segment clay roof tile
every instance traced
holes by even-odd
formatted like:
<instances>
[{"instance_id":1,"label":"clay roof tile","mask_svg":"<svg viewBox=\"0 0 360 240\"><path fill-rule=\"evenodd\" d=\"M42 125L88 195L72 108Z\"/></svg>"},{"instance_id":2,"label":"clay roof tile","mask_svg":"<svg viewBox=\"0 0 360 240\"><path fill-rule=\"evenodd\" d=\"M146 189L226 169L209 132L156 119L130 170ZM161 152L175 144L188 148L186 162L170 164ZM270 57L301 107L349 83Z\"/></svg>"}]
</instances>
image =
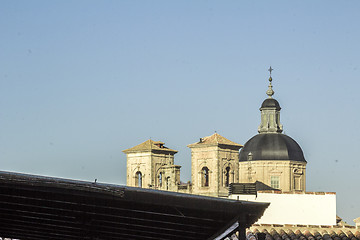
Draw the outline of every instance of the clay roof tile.
<instances>
[{"instance_id":1,"label":"clay roof tile","mask_svg":"<svg viewBox=\"0 0 360 240\"><path fill-rule=\"evenodd\" d=\"M213 135L205 137L200 139L200 141L192 144L188 145L188 147L193 147L203 145L224 145L235 146L240 148L244 146L243 145L236 143L224 137L217 133L214 133Z\"/></svg>"},{"instance_id":2,"label":"clay roof tile","mask_svg":"<svg viewBox=\"0 0 360 240\"><path fill-rule=\"evenodd\" d=\"M146 151L159 150L171 153L177 153L177 151L172 149L170 149L164 146L164 143L160 141L154 141L150 139L146 141L129 149L123 150L124 153L137 152Z\"/></svg>"}]
</instances>

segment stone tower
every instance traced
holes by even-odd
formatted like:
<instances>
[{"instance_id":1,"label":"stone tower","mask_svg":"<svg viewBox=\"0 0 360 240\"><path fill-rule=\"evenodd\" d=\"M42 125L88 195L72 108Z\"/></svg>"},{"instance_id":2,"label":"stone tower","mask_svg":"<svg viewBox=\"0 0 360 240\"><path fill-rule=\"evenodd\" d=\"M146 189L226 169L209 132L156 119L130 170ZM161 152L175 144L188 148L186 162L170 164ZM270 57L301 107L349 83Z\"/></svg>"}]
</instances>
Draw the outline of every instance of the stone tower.
<instances>
[{"instance_id":1,"label":"stone tower","mask_svg":"<svg viewBox=\"0 0 360 240\"><path fill-rule=\"evenodd\" d=\"M285 191L305 191L306 187L306 162L301 148L295 140L288 136L282 133L283 127L280 122L280 103L272 97L274 93L272 87L271 66L270 68L269 87L267 91L268 98L264 100L260 108L261 116L261 122L258 131L259 133L246 142L240 153L239 172L240 177L239 182L247 183L248 182L258 182L266 188L279 189Z\"/></svg>"},{"instance_id":2,"label":"stone tower","mask_svg":"<svg viewBox=\"0 0 360 240\"><path fill-rule=\"evenodd\" d=\"M238 172L239 164L239 150L242 146L242 145L235 143L216 133L208 137L200 138L200 141L187 146L191 149L192 175L191 173L192 181L192 193L195 194L219 197L228 197L228 187L230 183L238 182L239 178Z\"/></svg>"},{"instance_id":3,"label":"stone tower","mask_svg":"<svg viewBox=\"0 0 360 240\"><path fill-rule=\"evenodd\" d=\"M154 141L150 139L134 147L123 151L127 156L127 186L139 187L173 191L177 191L180 183L180 170L181 166L174 165L174 155L178 152L164 146L164 143L159 141Z\"/></svg>"}]
</instances>

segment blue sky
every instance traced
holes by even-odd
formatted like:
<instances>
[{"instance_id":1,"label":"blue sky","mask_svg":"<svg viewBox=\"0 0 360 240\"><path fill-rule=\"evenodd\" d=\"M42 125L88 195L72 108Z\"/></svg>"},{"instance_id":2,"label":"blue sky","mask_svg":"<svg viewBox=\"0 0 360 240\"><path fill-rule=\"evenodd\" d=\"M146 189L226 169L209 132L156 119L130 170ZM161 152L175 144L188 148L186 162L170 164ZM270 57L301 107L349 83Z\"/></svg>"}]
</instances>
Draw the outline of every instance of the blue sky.
<instances>
[{"instance_id":1,"label":"blue sky","mask_svg":"<svg viewBox=\"0 0 360 240\"><path fill-rule=\"evenodd\" d=\"M168 147L178 150L175 160L182 167L181 180L190 181L190 150L185 146L216 131L230 140L243 144L255 134L260 121L259 107L266 96L269 65L274 68L273 75L274 97L282 104L281 119L286 134L294 138L301 146L307 160L307 191L337 191L338 214L351 224L353 219L360 216L359 198L360 114L358 107L360 60L360 1L125 1L7 1L1 0L0 5L0 146L1 170L85 180L125 184L126 156L121 151L136 145L150 138L164 141Z\"/></svg>"}]
</instances>

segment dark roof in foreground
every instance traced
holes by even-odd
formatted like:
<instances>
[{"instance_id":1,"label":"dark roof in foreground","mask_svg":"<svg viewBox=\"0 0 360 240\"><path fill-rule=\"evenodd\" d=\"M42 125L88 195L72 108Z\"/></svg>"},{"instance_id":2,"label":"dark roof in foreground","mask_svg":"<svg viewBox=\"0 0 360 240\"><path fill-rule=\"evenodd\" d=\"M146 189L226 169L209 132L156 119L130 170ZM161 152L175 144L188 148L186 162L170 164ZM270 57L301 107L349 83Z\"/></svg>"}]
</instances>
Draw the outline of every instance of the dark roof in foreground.
<instances>
[{"instance_id":1,"label":"dark roof in foreground","mask_svg":"<svg viewBox=\"0 0 360 240\"><path fill-rule=\"evenodd\" d=\"M113 185L70 180L5 172L0 172L0 236L25 240L90 239L104 239L108 240L117 239L212 239L227 230L229 226L236 224L242 227L248 227L262 215L269 203L255 203L161 191Z\"/></svg>"}]
</instances>

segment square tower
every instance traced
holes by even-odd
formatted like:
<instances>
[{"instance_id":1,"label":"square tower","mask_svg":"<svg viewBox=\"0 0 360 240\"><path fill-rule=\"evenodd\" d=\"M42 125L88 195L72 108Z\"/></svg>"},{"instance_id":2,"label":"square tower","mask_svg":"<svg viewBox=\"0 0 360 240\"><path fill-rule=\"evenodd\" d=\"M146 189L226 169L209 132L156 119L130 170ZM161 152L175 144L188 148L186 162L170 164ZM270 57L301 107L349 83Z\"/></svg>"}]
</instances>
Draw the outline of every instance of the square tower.
<instances>
[{"instance_id":1,"label":"square tower","mask_svg":"<svg viewBox=\"0 0 360 240\"><path fill-rule=\"evenodd\" d=\"M228 188L231 182L232 183L238 182L239 178L238 170L239 168L239 150L242 146L242 145L235 143L216 133L208 137L200 138L200 141L187 146L191 149L192 173L192 193L195 194L219 197L228 197Z\"/></svg>"},{"instance_id":2,"label":"square tower","mask_svg":"<svg viewBox=\"0 0 360 240\"><path fill-rule=\"evenodd\" d=\"M159 141L154 141L150 139L136 146L123 151L127 156L127 186L139 187L173 191L177 191L178 185L180 182L180 170L181 166L174 165L174 155L178 152L164 146L164 143Z\"/></svg>"}]
</instances>

